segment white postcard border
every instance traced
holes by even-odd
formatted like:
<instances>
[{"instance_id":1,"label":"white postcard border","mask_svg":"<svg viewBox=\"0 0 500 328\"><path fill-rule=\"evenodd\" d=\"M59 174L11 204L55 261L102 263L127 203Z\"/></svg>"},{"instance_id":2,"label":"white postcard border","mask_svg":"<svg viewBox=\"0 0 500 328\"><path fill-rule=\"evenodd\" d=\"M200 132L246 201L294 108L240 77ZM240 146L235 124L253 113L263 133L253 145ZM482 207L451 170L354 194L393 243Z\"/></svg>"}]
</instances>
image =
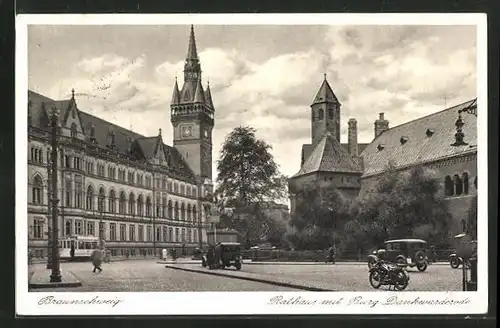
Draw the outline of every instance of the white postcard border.
<instances>
[{"instance_id":1,"label":"white postcard border","mask_svg":"<svg viewBox=\"0 0 500 328\"><path fill-rule=\"evenodd\" d=\"M197 315L274 314L465 314L486 313L488 304L488 192L487 188L488 174L487 151L487 27L486 14L468 14L167 14L113 14L87 15L59 14L17 15L16 20L16 115L15 128L16 194L16 314L21 315ZM477 292L324 292L170 292L146 293L142 292L104 293L28 293L27 280L27 238L28 226L26 218L27 208L27 153L27 99L26 94L28 87L27 52L27 26L31 24L56 25L188 25L219 25L221 21L228 25L293 25L477 25L477 86L478 108L478 154L478 205L478 288ZM317 300L315 305L283 305L271 304L271 298L280 296L284 299L300 298L303 302ZM82 305L45 305L40 301L45 297L52 297L56 300L82 300ZM341 300L339 305L319 305L324 300ZM405 305L388 302L395 298L411 302ZM107 305L88 304L93 300L109 300ZM441 305L418 303L425 300L441 301ZM351 303L356 298L371 302L360 304ZM462 304L453 304L449 302L462 302Z\"/></svg>"}]
</instances>

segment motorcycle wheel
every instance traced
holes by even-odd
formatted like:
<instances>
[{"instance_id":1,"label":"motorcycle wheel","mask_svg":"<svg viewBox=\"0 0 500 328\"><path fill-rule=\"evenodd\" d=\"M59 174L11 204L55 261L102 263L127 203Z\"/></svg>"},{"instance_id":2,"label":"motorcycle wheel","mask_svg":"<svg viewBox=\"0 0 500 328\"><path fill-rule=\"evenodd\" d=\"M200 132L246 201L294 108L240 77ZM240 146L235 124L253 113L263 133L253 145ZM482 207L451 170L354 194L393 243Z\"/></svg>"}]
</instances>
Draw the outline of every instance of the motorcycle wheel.
<instances>
[{"instance_id":1,"label":"motorcycle wheel","mask_svg":"<svg viewBox=\"0 0 500 328\"><path fill-rule=\"evenodd\" d=\"M460 263L458 259L456 258L451 258L450 260L450 264L451 268L456 269L460 266Z\"/></svg>"},{"instance_id":2,"label":"motorcycle wheel","mask_svg":"<svg viewBox=\"0 0 500 328\"><path fill-rule=\"evenodd\" d=\"M372 271L371 273L370 271L369 279L370 285L375 289L377 289L381 287L382 283L380 275L381 274L377 271Z\"/></svg>"},{"instance_id":3,"label":"motorcycle wheel","mask_svg":"<svg viewBox=\"0 0 500 328\"><path fill-rule=\"evenodd\" d=\"M403 271L399 271L395 279L395 289L397 289L399 291L406 289L409 283L408 275Z\"/></svg>"},{"instance_id":4,"label":"motorcycle wheel","mask_svg":"<svg viewBox=\"0 0 500 328\"><path fill-rule=\"evenodd\" d=\"M423 272L427 269L427 263L423 262L425 263L419 264L417 264L417 267L418 271Z\"/></svg>"}]
</instances>

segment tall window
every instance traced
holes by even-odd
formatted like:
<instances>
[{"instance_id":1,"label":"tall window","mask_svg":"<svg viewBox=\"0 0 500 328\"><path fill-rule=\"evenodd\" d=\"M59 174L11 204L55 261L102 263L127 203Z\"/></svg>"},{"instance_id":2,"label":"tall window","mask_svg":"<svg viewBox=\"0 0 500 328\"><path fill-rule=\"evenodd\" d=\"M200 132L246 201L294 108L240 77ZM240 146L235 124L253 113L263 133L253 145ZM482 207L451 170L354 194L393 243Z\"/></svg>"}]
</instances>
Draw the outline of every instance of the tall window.
<instances>
[{"instance_id":1,"label":"tall window","mask_svg":"<svg viewBox=\"0 0 500 328\"><path fill-rule=\"evenodd\" d=\"M110 240L112 241L116 241L116 224L114 223L110 223Z\"/></svg>"},{"instance_id":2,"label":"tall window","mask_svg":"<svg viewBox=\"0 0 500 328\"><path fill-rule=\"evenodd\" d=\"M155 241L161 241L161 227L156 227Z\"/></svg>"},{"instance_id":3,"label":"tall window","mask_svg":"<svg viewBox=\"0 0 500 328\"><path fill-rule=\"evenodd\" d=\"M33 238L35 238L39 239L43 238L43 221L40 219L34 219L33 224Z\"/></svg>"},{"instance_id":4,"label":"tall window","mask_svg":"<svg viewBox=\"0 0 500 328\"><path fill-rule=\"evenodd\" d=\"M42 179L39 175L36 175L33 180L32 195L32 202L35 204L41 204L43 203L42 192L43 188L43 184Z\"/></svg>"},{"instance_id":5,"label":"tall window","mask_svg":"<svg viewBox=\"0 0 500 328\"><path fill-rule=\"evenodd\" d=\"M445 196L453 196L454 192L454 184L450 176L449 175L445 177Z\"/></svg>"},{"instance_id":6,"label":"tall window","mask_svg":"<svg viewBox=\"0 0 500 328\"><path fill-rule=\"evenodd\" d=\"M138 241L144 241L144 227L143 225L139 225L138 228Z\"/></svg>"},{"instance_id":7,"label":"tall window","mask_svg":"<svg viewBox=\"0 0 500 328\"><path fill-rule=\"evenodd\" d=\"M333 119L334 113L333 108L328 108L328 117L331 121Z\"/></svg>"},{"instance_id":8,"label":"tall window","mask_svg":"<svg viewBox=\"0 0 500 328\"><path fill-rule=\"evenodd\" d=\"M182 242L185 242L186 240L186 229L184 228L182 228Z\"/></svg>"},{"instance_id":9,"label":"tall window","mask_svg":"<svg viewBox=\"0 0 500 328\"><path fill-rule=\"evenodd\" d=\"M195 229L193 229L193 242L198 242L198 231Z\"/></svg>"},{"instance_id":10,"label":"tall window","mask_svg":"<svg viewBox=\"0 0 500 328\"><path fill-rule=\"evenodd\" d=\"M83 230L82 222L81 220L77 220L76 222L75 220L75 234L80 235L83 233L82 228Z\"/></svg>"},{"instance_id":11,"label":"tall window","mask_svg":"<svg viewBox=\"0 0 500 328\"><path fill-rule=\"evenodd\" d=\"M167 202L166 197L164 197L162 198L161 207L162 217L165 218L167 217Z\"/></svg>"},{"instance_id":12,"label":"tall window","mask_svg":"<svg viewBox=\"0 0 500 328\"><path fill-rule=\"evenodd\" d=\"M129 228L129 240L131 241L135 241L136 237L135 239L135 225L130 225Z\"/></svg>"},{"instance_id":13,"label":"tall window","mask_svg":"<svg viewBox=\"0 0 500 328\"><path fill-rule=\"evenodd\" d=\"M148 196L146 200L146 216L148 217L152 216L152 207L151 198Z\"/></svg>"},{"instance_id":14,"label":"tall window","mask_svg":"<svg viewBox=\"0 0 500 328\"><path fill-rule=\"evenodd\" d=\"M162 217L161 212L161 207L160 198L161 197L157 196L156 201L156 217Z\"/></svg>"},{"instance_id":15,"label":"tall window","mask_svg":"<svg viewBox=\"0 0 500 328\"><path fill-rule=\"evenodd\" d=\"M178 202L175 202L174 209L174 218L175 220L179 220L179 209Z\"/></svg>"},{"instance_id":16,"label":"tall window","mask_svg":"<svg viewBox=\"0 0 500 328\"><path fill-rule=\"evenodd\" d=\"M126 197L124 192L123 191L120 193L119 206L119 213L121 214L125 214L126 210L126 206L127 202Z\"/></svg>"},{"instance_id":17,"label":"tall window","mask_svg":"<svg viewBox=\"0 0 500 328\"><path fill-rule=\"evenodd\" d=\"M172 202L170 199L168 202L168 217L171 221L173 218L173 209Z\"/></svg>"},{"instance_id":18,"label":"tall window","mask_svg":"<svg viewBox=\"0 0 500 328\"><path fill-rule=\"evenodd\" d=\"M144 204L143 195L139 195L137 203L137 212L139 216L144 216Z\"/></svg>"},{"instance_id":19,"label":"tall window","mask_svg":"<svg viewBox=\"0 0 500 328\"><path fill-rule=\"evenodd\" d=\"M319 109L318 114L319 112L319 120L323 120L324 118L324 111L323 109Z\"/></svg>"},{"instance_id":20,"label":"tall window","mask_svg":"<svg viewBox=\"0 0 500 328\"><path fill-rule=\"evenodd\" d=\"M108 211L111 213L115 213L116 211L116 197L114 189L109 192L109 198Z\"/></svg>"},{"instance_id":21,"label":"tall window","mask_svg":"<svg viewBox=\"0 0 500 328\"><path fill-rule=\"evenodd\" d=\"M179 228L175 228L175 241L177 242L181 241L180 240Z\"/></svg>"},{"instance_id":22,"label":"tall window","mask_svg":"<svg viewBox=\"0 0 500 328\"><path fill-rule=\"evenodd\" d=\"M186 219L187 221L191 221L192 217L191 209L191 205L189 204L188 203L186 215Z\"/></svg>"},{"instance_id":23,"label":"tall window","mask_svg":"<svg viewBox=\"0 0 500 328\"><path fill-rule=\"evenodd\" d=\"M192 211L192 221L194 222L198 222L198 220L196 206L193 206Z\"/></svg>"},{"instance_id":24,"label":"tall window","mask_svg":"<svg viewBox=\"0 0 500 328\"><path fill-rule=\"evenodd\" d=\"M185 221L185 207L184 203L181 203L180 214L180 220Z\"/></svg>"},{"instance_id":25,"label":"tall window","mask_svg":"<svg viewBox=\"0 0 500 328\"><path fill-rule=\"evenodd\" d=\"M75 123L74 122L71 126L71 136L72 138L76 138L77 136L77 127Z\"/></svg>"},{"instance_id":26,"label":"tall window","mask_svg":"<svg viewBox=\"0 0 500 328\"><path fill-rule=\"evenodd\" d=\"M66 179L65 188L65 194L66 206L71 207L72 199L72 183L71 179Z\"/></svg>"},{"instance_id":27,"label":"tall window","mask_svg":"<svg viewBox=\"0 0 500 328\"><path fill-rule=\"evenodd\" d=\"M128 213L131 215L135 215L135 197L133 193L130 193L129 196L129 209Z\"/></svg>"},{"instance_id":28,"label":"tall window","mask_svg":"<svg viewBox=\"0 0 500 328\"><path fill-rule=\"evenodd\" d=\"M169 241L168 236L168 229L167 227L163 227L163 240L164 242L168 242Z\"/></svg>"},{"instance_id":29,"label":"tall window","mask_svg":"<svg viewBox=\"0 0 500 328\"><path fill-rule=\"evenodd\" d=\"M95 236L95 227L94 222L87 222L87 234L93 236Z\"/></svg>"},{"instance_id":30,"label":"tall window","mask_svg":"<svg viewBox=\"0 0 500 328\"><path fill-rule=\"evenodd\" d=\"M455 174L454 178L455 190L455 195L457 195L458 196L462 194L463 190L462 180L460 178L458 174Z\"/></svg>"},{"instance_id":31,"label":"tall window","mask_svg":"<svg viewBox=\"0 0 500 328\"><path fill-rule=\"evenodd\" d=\"M192 241L192 236L191 229L187 229L187 242L191 243Z\"/></svg>"},{"instance_id":32,"label":"tall window","mask_svg":"<svg viewBox=\"0 0 500 328\"><path fill-rule=\"evenodd\" d=\"M120 224L120 240L122 241L126 241L126 225L124 224Z\"/></svg>"},{"instance_id":33,"label":"tall window","mask_svg":"<svg viewBox=\"0 0 500 328\"><path fill-rule=\"evenodd\" d=\"M65 234L66 236L70 236L71 234L71 221L69 220L68 219L65 223Z\"/></svg>"},{"instance_id":34,"label":"tall window","mask_svg":"<svg viewBox=\"0 0 500 328\"><path fill-rule=\"evenodd\" d=\"M168 239L170 242L174 242L173 229L174 228L169 228L168 231Z\"/></svg>"},{"instance_id":35,"label":"tall window","mask_svg":"<svg viewBox=\"0 0 500 328\"><path fill-rule=\"evenodd\" d=\"M104 188L101 187L99 191L98 202L98 210L101 214L102 213L104 212L104 208L105 194Z\"/></svg>"},{"instance_id":36,"label":"tall window","mask_svg":"<svg viewBox=\"0 0 500 328\"><path fill-rule=\"evenodd\" d=\"M182 184L181 183L180 189L180 193L183 195L185 195L185 186Z\"/></svg>"},{"instance_id":37,"label":"tall window","mask_svg":"<svg viewBox=\"0 0 500 328\"><path fill-rule=\"evenodd\" d=\"M83 206L83 189L82 178L80 175L76 175L78 176L75 176L75 207L80 208L84 207Z\"/></svg>"},{"instance_id":38,"label":"tall window","mask_svg":"<svg viewBox=\"0 0 500 328\"><path fill-rule=\"evenodd\" d=\"M147 226L147 240L148 242L152 241L153 234L152 232L152 228L151 226Z\"/></svg>"},{"instance_id":39,"label":"tall window","mask_svg":"<svg viewBox=\"0 0 500 328\"><path fill-rule=\"evenodd\" d=\"M105 239L106 233L105 223L103 222L99 222L99 238L104 239Z\"/></svg>"},{"instance_id":40,"label":"tall window","mask_svg":"<svg viewBox=\"0 0 500 328\"><path fill-rule=\"evenodd\" d=\"M469 192L469 177L467 172L464 172L462 176L463 186L463 194L466 194L466 196Z\"/></svg>"},{"instance_id":41,"label":"tall window","mask_svg":"<svg viewBox=\"0 0 500 328\"><path fill-rule=\"evenodd\" d=\"M93 205L94 191L92 186L90 185L89 185L87 190L86 201L86 209L89 210L93 210Z\"/></svg>"}]
</instances>

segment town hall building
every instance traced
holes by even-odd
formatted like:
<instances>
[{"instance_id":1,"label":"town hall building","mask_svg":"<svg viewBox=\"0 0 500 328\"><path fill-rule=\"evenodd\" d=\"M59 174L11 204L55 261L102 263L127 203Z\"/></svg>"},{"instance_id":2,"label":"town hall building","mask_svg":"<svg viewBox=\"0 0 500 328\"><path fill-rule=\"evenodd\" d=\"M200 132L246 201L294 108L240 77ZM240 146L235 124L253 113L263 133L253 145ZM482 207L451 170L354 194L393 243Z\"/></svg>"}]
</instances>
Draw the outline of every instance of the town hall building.
<instances>
[{"instance_id":1,"label":"town hall building","mask_svg":"<svg viewBox=\"0 0 500 328\"><path fill-rule=\"evenodd\" d=\"M71 99L55 100L28 90L28 222L29 230L28 247L37 258L47 256L47 243L50 224L49 204L50 186L49 176L51 147L50 120L53 112L57 112L59 128L58 141L59 145L58 158L59 237L64 238L70 236L95 236L100 238L113 255L152 255L162 249L178 249L186 252L206 243L206 221L212 202L212 135L215 111L209 86L203 87L201 81L201 68L196 46L194 30L191 25L187 55L184 66L184 84L180 89L176 80L172 96L170 110L173 129L173 146L164 144L161 128L156 136L144 136L89 114L79 107L73 90Z\"/></svg>"}]
</instances>

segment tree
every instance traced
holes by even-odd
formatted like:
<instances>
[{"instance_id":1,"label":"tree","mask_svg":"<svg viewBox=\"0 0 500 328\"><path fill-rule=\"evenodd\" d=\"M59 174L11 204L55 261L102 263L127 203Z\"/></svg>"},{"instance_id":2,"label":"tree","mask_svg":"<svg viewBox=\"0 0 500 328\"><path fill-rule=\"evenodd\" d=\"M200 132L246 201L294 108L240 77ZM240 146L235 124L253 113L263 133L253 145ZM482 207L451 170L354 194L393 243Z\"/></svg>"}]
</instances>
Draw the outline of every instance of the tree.
<instances>
[{"instance_id":1,"label":"tree","mask_svg":"<svg viewBox=\"0 0 500 328\"><path fill-rule=\"evenodd\" d=\"M234 229L239 232L248 243L255 243L265 239L273 224L272 220L263 212L262 203L268 201L283 200L287 196L286 179L279 171L279 167L270 152L271 148L265 141L257 139L255 135L256 130L251 127L241 126L234 129L226 138L221 150L220 157L217 163L218 170L216 196L218 208L233 208L232 213L223 215L219 226Z\"/></svg>"},{"instance_id":2,"label":"tree","mask_svg":"<svg viewBox=\"0 0 500 328\"><path fill-rule=\"evenodd\" d=\"M297 204L291 219L291 224L294 228L294 232L287 237L296 248L303 249L311 249L326 248L337 239L339 232L343 231L343 226L347 218L347 200L339 190L330 186L323 187L315 183L312 183L305 186L296 193Z\"/></svg>"},{"instance_id":3,"label":"tree","mask_svg":"<svg viewBox=\"0 0 500 328\"><path fill-rule=\"evenodd\" d=\"M379 246L387 239L398 238L419 237L433 243L441 243L446 240L451 221L451 217L443 198L439 193L439 180L432 171L426 170L421 167L415 167L408 171L400 172L390 170L380 178L374 190L359 196L351 205L350 212L350 220L345 227L345 233L350 236L351 243L355 244L359 248Z\"/></svg>"}]
</instances>

